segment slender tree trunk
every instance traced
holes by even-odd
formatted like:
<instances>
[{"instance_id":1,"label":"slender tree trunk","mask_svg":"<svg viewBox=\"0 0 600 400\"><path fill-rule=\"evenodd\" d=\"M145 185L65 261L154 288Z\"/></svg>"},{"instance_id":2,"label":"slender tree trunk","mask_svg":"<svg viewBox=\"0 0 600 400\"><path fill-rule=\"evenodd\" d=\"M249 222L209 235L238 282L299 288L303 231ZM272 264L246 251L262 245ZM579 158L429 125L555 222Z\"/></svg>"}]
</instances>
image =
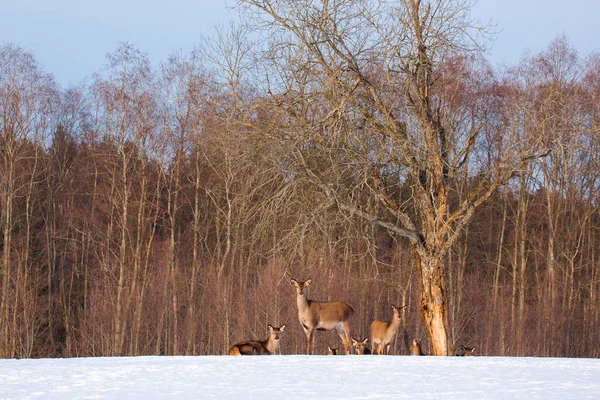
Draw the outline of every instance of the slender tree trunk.
<instances>
[{"instance_id":1,"label":"slender tree trunk","mask_svg":"<svg viewBox=\"0 0 600 400\"><path fill-rule=\"evenodd\" d=\"M10 349L11 343L10 339L12 334L9 321L9 311L11 271L11 263L10 254L12 234L12 210L14 187L14 180L13 175L14 169L14 165L11 154L11 149L7 147L5 157L5 171L7 171L5 178L4 189L2 195L4 202L3 217L3 241L2 264L2 288L0 310L0 325L2 329L0 340L0 349L2 357L11 359L12 355Z\"/></svg>"},{"instance_id":2,"label":"slender tree trunk","mask_svg":"<svg viewBox=\"0 0 600 400\"><path fill-rule=\"evenodd\" d=\"M526 259L526 228L527 212L529 204L526 180L524 177L519 180L519 195L517 207L517 212L515 224L515 245L513 255L512 269L513 281L511 316L511 325L513 329L513 340L515 344L515 355L522 355L524 347L523 337L525 302L525 281Z\"/></svg>"},{"instance_id":3,"label":"slender tree trunk","mask_svg":"<svg viewBox=\"0 0 600 400\"><path fill-rule=\"evenodd\" d=\"M197 321L195 300L196 290L196 282L199 265L199 238L201 217L200 212L200 151L195 151L195 168L194 191L193 218L193 233L192 256L192 269L189 290L187 319L188 331L188 336L186 346L186 354L191 355L196 353L195 345L196 329L198 325Z\"/></svg>"},{"instance_id":4,"label":"slender tree trunk","mask_svg":"<svg viewBox=\"0 0 600 400\"><path fill-rule=\"evenodd\" d=\"M138 308L142 306L138 301L138 284L140 277L140 272L143 254L144 228L146 221L144 220L146 208L146 203L147 179L145 170L146 164L143 160L140 168L141 180L140 184L139 205L137 216L136 229L136 238L133 259L133 270L131 275L130 294L128 297L128 305L127 309L133 308L133 318L135 321L135 317L139 311ZM129 355L134 355L134 340L129 340ZM134 337L135 324L131 324L130 333L130 338Z\"/></svg>"},{"instance_id":5,"label":"slender tree trunk","mask_svg":"<svg viewBox=\"0 0 600 400\"><path fill-rule=\"evenodd\" d=\"M158 221L159 213L161 209L160 204L161 199L160 194L162 185L161 185L160 177L157 178L155 196L156 202L153 206L155 211L150 223L152 227L145 245L145 251L144 260L142 264L140 282L138 292L136 295L136 305L134 309L132 335L132 353L138 355L140 351L139 341L141 326L141 321L144 301L146 290L146 286L148 270L148 266L150 255Z\"/></svg>"},{"instance_id":6,"label":"slender tree trunk","mask_svg":"<svg viewBox=\"0 0 600 400\"><path fill-rule=\"evenodd\" d=\"M121 179L122 189L121 194L122 198L121 207L121 225L119 255L119 268L117 288L115 319L115 325L113 355L120 356L122 353L124 338L123 332L124 328L123 303L123 294L125 282L126 264L126 249L128 215L129 197L128 179L127 174L128 164L126 150L123 146L121 150Z\"/></svg>"}]
</instances>

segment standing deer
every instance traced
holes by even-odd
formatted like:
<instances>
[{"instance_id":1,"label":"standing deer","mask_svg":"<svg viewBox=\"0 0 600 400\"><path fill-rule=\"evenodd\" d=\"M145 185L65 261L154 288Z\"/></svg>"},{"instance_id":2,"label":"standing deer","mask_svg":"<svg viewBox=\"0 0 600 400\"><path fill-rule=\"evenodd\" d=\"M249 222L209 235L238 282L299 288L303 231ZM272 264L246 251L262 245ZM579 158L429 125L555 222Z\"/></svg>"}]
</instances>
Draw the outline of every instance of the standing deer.
<instances>
[{"instance_id":1,"label":"standing deer","mask_svg":"<svg viewBox=\"0 0 600 400\"><path fill-rule=\"evenodd\" d=\"M401 320L401 312L405 306L399 308L392 305L393 314L392 321L388 323L383 321L375 320L370 325L371 340L375 354L383 354L384 352L389 355L391 345L399 329Z\"/></svg>"},{"instance_id":2,"label":"standing deer","mask_svg":"<svg viewBox=\"0 0 600 400\"><path fill-rule=\"evenodd\" d=\"M352 338L353 346L354 344L356 354L359 355L372 354L371 350L369 348L366 343L368 342L368 338L366 338L361 341L355 340L357 339Z\"/></svg>"},{"instance_id":3,"label":"standing deer","mask_svg":"<svg viewBox=\"0 0 600 400\"><path fill-rule=\"evenodd\" d=\"M456 354L456 356L470 356L475 352L476 348L476 347L473 346L473 347L461 345L459 350Z\"/></svg>"},{"instance_id":4,"label":"standing deer","mask_svg":"<svg viewBox=\"0 0 600 400\"><path fill-rule=\"evenodd\" d=\"M281 353L279 339L285 328L285 324L278 328L274 328L272 325L268 325L269 336L266 340L260 341L247 341L238 343L232 346L229 351L229 355L233 356L240 355L269 355L274 354L277 352Z\"/></svg>"},{"instance_id":5,"label":"standing deer","mask_svg":"<svg viewBox=\"0 0 600 400\"><path fill-rule=\"evenodd\" d=\"M423 355L423 353L420 345L416 338L413 338L413 342L410 348L411 355L415 356L419 356Z\"/></svg>"},{"instance_id":6,"label":"standing deer","mask_svg":"<svg viewBox=\"0 0 600 400\"><path fill-rule=\"evenodd\" d=\"M310 355L314 346L314 338L315 330L326 331L336 330L343 342L345 354L349 354L351 348L351 344L349 320L354 313L353 308L347 304L342 302L324 302L307 300L306 288L312 283L311 278L304 282L299 282L292 278L289 282L296 287L297 301L298 317L306 336L306 353Z\"/></svg>"}]
</instances>

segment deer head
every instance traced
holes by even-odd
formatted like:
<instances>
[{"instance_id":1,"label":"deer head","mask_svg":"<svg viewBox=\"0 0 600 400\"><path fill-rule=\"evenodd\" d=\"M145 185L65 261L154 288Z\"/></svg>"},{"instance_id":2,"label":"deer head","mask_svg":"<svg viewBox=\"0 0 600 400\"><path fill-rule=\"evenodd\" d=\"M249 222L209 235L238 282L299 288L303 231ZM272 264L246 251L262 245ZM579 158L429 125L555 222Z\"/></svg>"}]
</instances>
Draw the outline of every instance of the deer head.
<instances>
[{"instance_id":1,"label":"deer head","mask_svg":"<svg viewBox=\"0 0 600 400\"><path fill-rule=\"evenodd\" d=\"M401 320L401 311L405 308L403 307L397 307L393 305L392 306L393 314L393 318L396 319Z\"/></svg>"},{"instance_id":2,"label":"deer head","mask_svg":"<svg viewBox=\"0 0 600 400\"><path fill-rule=\"evenodd\" d=\"M360 354L364 354L368 352L367 351L366 345L368 341L368 338L363 339L365 340L360 341L353 338L352 337L352 341L355 348L356 353L360 355Z\"/></svg>"},{"instance_id":3,"label":"deer head","mask_svg":"<svg viewBox=\"0 0 600 400\"><path fill-rule=\"evenodd\" d=\"M472 346L467 346L461 345L460 348L460 354L464 356L470 356L475 352L476 348L475 346L471 347Z\"/></svg>"},{"instance_id":4,"label":"deer head","mask_svg":"<svg viewBox=\"0 0 600 400\"><path fill-rule=\"evenodd\" d=\"M268 326L268 330L270 334L270 335L275 341L279 342L281 334L282 334L284 330L286 325L285 324L280 327L276 328L269 324Z\"/></svg>"},{"instance_id":5,"label":"deer head","mask_svg":"<svg viewBox=\"0 0 600 400\"><path fill-rule=\"evenodd\" d=\"M299 282L292 278L293 279L290 279L291 284L295 286L296 287L296 291L298 296L303 296L304 298L305 294L306 296L305 289L311 284L312 280L310 277L307 281L301 282Z\"/></svg>"}]
</instances>

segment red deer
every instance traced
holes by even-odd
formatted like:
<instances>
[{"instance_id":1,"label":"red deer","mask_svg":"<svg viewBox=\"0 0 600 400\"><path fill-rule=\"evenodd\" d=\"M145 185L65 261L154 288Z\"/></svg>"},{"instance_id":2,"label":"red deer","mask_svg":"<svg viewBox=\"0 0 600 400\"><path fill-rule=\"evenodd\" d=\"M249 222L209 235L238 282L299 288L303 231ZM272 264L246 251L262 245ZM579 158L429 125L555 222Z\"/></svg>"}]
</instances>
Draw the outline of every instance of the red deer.
<instances>
[{"instance_id":1,"label":"red deer","mask_svg":"<svg viewBox=\"0 0 600 400\"><path fill-rule=\"evenodd\" d=\"M281 353L279 339L285 328L285 324L278 328L274 328L272 325L268 325L269 336L266 340L260 341L247 341L238 343L232 346L228 354L232 356L241 355L269 355L274 354L277 352Z\"/></svg>"},{"instance_id":2,"label":"red deer","mask_svg":"<svg viewBox=\"0 0 600 400\"><path fill-rule=\"evenodd\" d=\"M392 321L388 323L383 321L375 320L370 324L371 341L374 349L373 353L380 354L384 353L389 355L391 345L399 329L401 320L401 311L405 306L399 308L392 305L393 314Z\"/></svg>"},{"instance_id":3,"label":"red deer","mask_svg":"<svg viewBox=\"0 0 600 400\"><path fill-rule=\"evenodd\" d=\"M356 340L357 339L352 338L353 346L354 344L356 354L359 355L371 354L371 350L369 348L366 343L368 342L368 338L363 339L365 340L360 341Z\"/></svg>"},{"instance_id":4,"label":"red deer","mask_svg":"<svg viewBox=\"0 0 600 400\"><path fill-rule=\"evenodd\" d=\"M328 348L327 355L338 355L338 348L331 348L329 345Z\"/></svg>"},{"instance_id":5,"label":"red deer","mask_svg":"<svg viewBox=\"0 0 600 400\"><path fill-rule=\"evenodd\" d=\"M307 297L306 288L312 283L311 278L304 282L299 282L291 278L290 283L296 287L297 301L298 317L306 336L306 353L311 355L314 344L314 340L315 330L326 331L336 330L343 342L345 354L349 354L351 347L350 331L349 320L354 313L353 308L347 304L342 302L324 302L308 300Z\"/></svg>"},{"instance_id":6,"label":"red deer","mask_svg":"<svg viewBox=\"0 0 600 400\"><path fill-rule=\"evenodd\" d=\"M473 347L461 345L459 350L456 354L456 356L470 356L475 352L476 348L476 347L473 346Z\"/></svg>"},{"instance_id":7,"label":"red deer","mask_svg":"<svg viewBox=\"0 0 600 400\"><path fill-rule=\"evenodd\" d=\"M410 349L411 355L415 356L419 356L423 355L423 353L420 345L416 338L413 338L413 343L410 347Z\"/></svg>"}]
</instances>

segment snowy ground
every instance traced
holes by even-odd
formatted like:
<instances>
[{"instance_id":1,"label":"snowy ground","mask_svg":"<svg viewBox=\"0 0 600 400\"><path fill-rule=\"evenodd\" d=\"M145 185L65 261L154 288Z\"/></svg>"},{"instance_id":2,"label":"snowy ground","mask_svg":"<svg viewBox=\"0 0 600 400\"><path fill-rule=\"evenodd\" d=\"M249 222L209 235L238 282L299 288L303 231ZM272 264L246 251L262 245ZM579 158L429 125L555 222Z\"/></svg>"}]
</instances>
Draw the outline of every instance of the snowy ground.
<instances>
[{"instance_id":1,"label":"snowy ground","mask_svg":"<svg viewBox=\"0 0 600 400\"><path fill-rule=\"evenodd\" d=\"M600 399L600 359L586 359L467 357L354 356L285 356L243 357L214 356L192 357L158 357L0 360L0 399L143 398L168 398L183 399L224 398L297 399L487 399Z\"/></svg>"}]
</instances>

